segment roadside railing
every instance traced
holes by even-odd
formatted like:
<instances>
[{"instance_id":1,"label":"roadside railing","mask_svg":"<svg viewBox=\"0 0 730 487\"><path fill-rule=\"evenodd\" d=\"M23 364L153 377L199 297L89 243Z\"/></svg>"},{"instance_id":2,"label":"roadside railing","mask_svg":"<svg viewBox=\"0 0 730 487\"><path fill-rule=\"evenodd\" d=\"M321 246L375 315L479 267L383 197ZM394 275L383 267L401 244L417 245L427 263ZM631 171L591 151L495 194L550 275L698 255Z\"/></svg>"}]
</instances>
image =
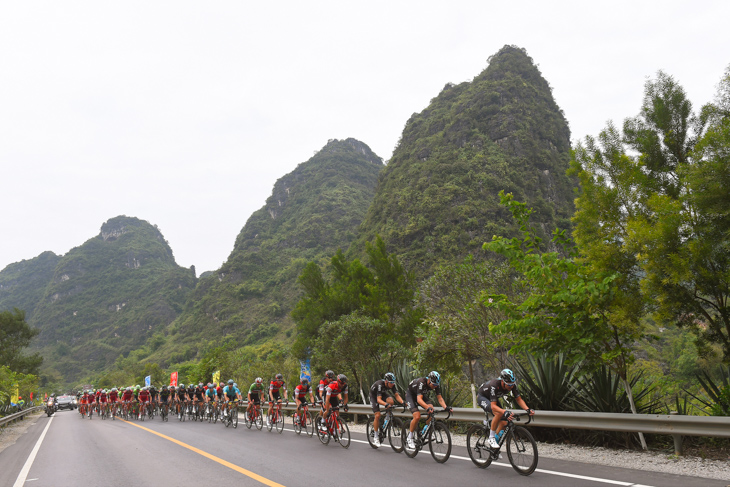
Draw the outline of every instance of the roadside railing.
<instances>
[{"instance_id":1,"label":"roadside railing","mask_svg":"<svg viewBox=\"0 0 730 487\"><path fill-rule=\"evenodd\" d=\"M674 414L642 414L573 412L537 410L529 427L580 429L668 435L674 437L675 453L681 454L682 436L694 436L730 438L730 417L690 416ZM481 409L465 408L454 408L449 421L481 423L485 418L485 414ZM349 414L354 415L357 422L357 415L373 415L371 405L349 404ZM397 405L394 410L394 416L411 417L411 412L403 412ZM297 408L290 402L288 406L281 409L293 411ZM513 410L524 414L524 410Z\"/></svg>"},{"instance_id":2,"label":"roadside railing","mask_svg":"<svg viewBox=\"0 0 730 487\"><path fill-rule=\"evenodd\" d=\"M0 418L0 427L3 427L15 421L20 419L29 414L39 410L43 410L45 406L34 406L36 407L31 407L20 411L11 415Z\"/></svg>"}]
</instances>

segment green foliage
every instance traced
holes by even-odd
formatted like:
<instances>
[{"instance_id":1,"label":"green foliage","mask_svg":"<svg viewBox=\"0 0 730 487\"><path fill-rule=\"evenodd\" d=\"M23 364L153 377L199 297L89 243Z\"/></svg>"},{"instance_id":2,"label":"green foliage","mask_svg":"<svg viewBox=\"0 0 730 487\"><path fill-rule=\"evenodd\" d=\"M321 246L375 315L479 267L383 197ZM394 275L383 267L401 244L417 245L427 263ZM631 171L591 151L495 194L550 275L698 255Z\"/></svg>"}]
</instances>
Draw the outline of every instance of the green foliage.
<instances>
[{"instance_id":1,"label":"green foliage","mask_svg":"<svg viewBox=\"0 0 730 487\"><path fill-rule=\"evenodd\" d=\"M577 201L575 239L596 269L618 272L617 286L624 291L626 309L633 314L641 314L645 310L653 311L655 319L666 325L674 323L693 331L703 355L711 343L723 346L725 360L730 360L730 293L727 283L730 279L730 201L727 197L727 185L730 181L730 114L726 108L730 103L730 69L720 86L715 104L704 106L699 115L694 114L684 91L674 79L661 72L646 84L644 101L639 116L625 121L622 134L611 125L595 140L588 138L576 150L572 166L580 178L582 192Z\"/></svg>"},{"instance_id":2,"label":"green foliage","mask_svg":"<svg viewBox=\"0 0 730 487\"><path fill-rule=\"evenodd\" d=\"M522 396L528 405L534 409L553 411L571 410L574 403L576 381L580 368L580 364L567 365L564 355L561 353L554 357L544 354L537 355L525 354L524 358L514 359L514 365L520 381L519 385Z\"/></svg>"},{"instance_id":3,"label":"green foliage","mask_svg":"<svg viewBox=\"0 0 730 487\"><path fill-rule=\"evenodd\" d=\"M528 296L521 302L514 302L505 294L486 295L485 306L498 308L507 315L507 319L491 325L490 330L500 336L508 337L512 353L524 351L554 355L564 353L568 364L583 362L589 368L607 364L626 381L628 373L628 366L634 360L632 349L634 342L642 336L642 325L632 317L625 317L621 308L620 290L612 285L617 275L598 271L575 259L576 252L562 231L556 231L551 242L569 256L564 258L557 252L539 253L541 240L528 225L532 210L501 192L502 202L512 213L522 232L522 238L507 239L495 236L492 242L484 243L484 248L506 257L521 278Z\"/></svg>"},{"instance_id":4,"label":"green foliage","mask_svg":"<svg viewBox=\"0 0 730 487\"><path fill-rule=\"evenodd\" d=\"M12 311L0 311L0 366L4 366L18 373L37 375L39 368L44 358L37 353L29 356L24 354L24 349L30 345L32 339L38 335L39 331L30 327L30 326L25 320L25 313L17 308Z\"/></svg>"},{"instance_id":5,"label":"green foliage","mask_svg":"<svg viewBox=\"0 0 730 487\"><path fill-rule=\"evenodd\" d=\"M0 410L4 409L6 405L10 404L11 400L15 393L16 388L22 398L28 403L31 391L37 393L38 387L38 377L32 374L25 374L12 371L9 367L0 364Z\"/></svg>"},{"instance_id":6,"label":"green foliage","mask_svg":"<svg viewBox=\"0 0 730 487\"><path fill-rule=\"evenodd\" d=\"M705 398L693 395L705 408L708 413L715 416L730 416L730 368L721 368L721 379L718 383L713 379L711 375L704 371L696 376L706 395Z\"/></svg>"},{"instance_id":7,"label":"green foliage","mask_svg":"<svg viewBox=\"0 0 730 487\"><path fill-rule=\"evenodd\" d=\"M361 316L371 318L384 326L378 326L379 333L383 333L384 343L397 342L402 346L411 346L413 342L413 332L422 315L421 310L414 305L415 287L413 275L403 268L396 256L388 253L384 241L377 236L375 242L367 245L368 267L356 259L348 261L340 249L330 260L332 273L331 283L325 279L319 266L314 262L308 262L298 280L305 294L293 309L292 316L297 326L298 335L293 348L298 357L304 358L309 355L315 341L320 340L323 334L323 323L336 321L341 317L357 312L356 318Z\"/></svg>"},{"instance_id":8,"label":"green foliage","mask_svg":"<svg viewBox=\"0 0 730 487\"><path fill-rule=\"evenodd\" d=\"M442 264L433 276L422 284L418 297L424 310L424 320L416 332L421 340L417 347L417 361L423 366L437 367L455 373L461 372L465 362L469 364L468 381L475 383L472 361L477 360L493 369L499 369L506 366L506 351L500 347L489 329L489 323L500 322L507 317L496 308L484 306L481 299L482 294L504 293L512 299L518 299L513 277L508 265L494 261L476 261L470 254L461 264Z\"/></svg>"},{"instance_id":9,"label":"green foliage","mask_svg":"<svg viewBox=\"0 0 730 487\"><path fill-rule=\"evenodd\" d=\"M56 266L61 258L52 252L46 251L34 258L16 263L10 264L0 272L0 310L9 310L16 308L26 311L26 320L32 321L33 313L44 292L46 287L53 277Z\"/></svg>"},{"instance_id":10,"label":"green foliage","mask_svg":"<svg viewBox=\"0 0 730 487\"><path fill-rule=\"evenodd\" d=\"M514 193L520 200L529 202L536 210L535 217L549 233L554 228L568 228L573 209L572 196L574 181L565 174L569 161L570 134L566 120L553 98L550 87L524 49L506 46L489 59L489 66L472 81L456 85L448 84L426 109L409 119L391 159L381 174L373 203L369 209L352 253L362 256L366 242L380 234L404 263L420 278L428 277L439 264L457 262L470 253L476 254L485 234L515 234L517 229L499 204L497 195L500 190Z\"/></svg>"}]
</instances>

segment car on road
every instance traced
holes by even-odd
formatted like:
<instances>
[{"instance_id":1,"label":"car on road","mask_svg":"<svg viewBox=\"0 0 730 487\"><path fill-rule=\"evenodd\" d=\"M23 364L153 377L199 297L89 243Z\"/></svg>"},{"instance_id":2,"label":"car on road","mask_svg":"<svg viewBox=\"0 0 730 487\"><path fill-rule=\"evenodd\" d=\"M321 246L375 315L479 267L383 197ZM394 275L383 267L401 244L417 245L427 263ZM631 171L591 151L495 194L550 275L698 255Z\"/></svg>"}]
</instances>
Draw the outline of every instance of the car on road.
<instances>
[{"instance_id":1,"label":"car on road","mask_svg":"<svg viewBox=\"0 0 730 487\"><path fill-rule=\"evenodd\" d=\"M63 409L67 409L71 410L75 409L75 397L70 395L62 395L57 397L57 406L59 410Z\"/></svg>"}]
</instances>

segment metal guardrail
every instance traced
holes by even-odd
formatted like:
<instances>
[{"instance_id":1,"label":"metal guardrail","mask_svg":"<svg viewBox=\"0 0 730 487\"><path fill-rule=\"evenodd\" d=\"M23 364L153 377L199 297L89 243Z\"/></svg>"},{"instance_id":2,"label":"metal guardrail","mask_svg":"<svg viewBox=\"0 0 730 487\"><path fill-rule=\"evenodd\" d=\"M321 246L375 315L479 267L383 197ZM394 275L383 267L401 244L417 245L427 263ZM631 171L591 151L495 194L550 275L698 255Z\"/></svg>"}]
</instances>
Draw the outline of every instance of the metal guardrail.
<instances>
[{"instance_id":1,"label":"metal guardrail","mask_svg":"<svg viewBox=\"0 0 730 487\"><path fill-rule=\"evenodd\" d=\"M539 427L596 430L670 435L715 437L730 438L730 417L718 417L650 414L603 413L552 411L537 410L530 426ZM463 408L454 408L450 421L481 423L485 418L485 414L481 409ZM371 405L349 404L349 414L362 415L373 415ZM394 416L411 417L411 413L407 410L404 414L401 407L395 406ZM295 406L290 403L284 410L295 410ZM512 410L519 413L524 410Z\"/></svg>"},{"instance_id":2,"label":"metal guardrail","mask_svg":"<svg viewBox=\"0 0 730 487\"><path fill-rule=\"evenodd\" d=\"M17 420L34 412L38 410L43 410L46 406L35 406L21 411L5 417L0 418L0 427L3 427Z\"/></svg>"}]
</instances>

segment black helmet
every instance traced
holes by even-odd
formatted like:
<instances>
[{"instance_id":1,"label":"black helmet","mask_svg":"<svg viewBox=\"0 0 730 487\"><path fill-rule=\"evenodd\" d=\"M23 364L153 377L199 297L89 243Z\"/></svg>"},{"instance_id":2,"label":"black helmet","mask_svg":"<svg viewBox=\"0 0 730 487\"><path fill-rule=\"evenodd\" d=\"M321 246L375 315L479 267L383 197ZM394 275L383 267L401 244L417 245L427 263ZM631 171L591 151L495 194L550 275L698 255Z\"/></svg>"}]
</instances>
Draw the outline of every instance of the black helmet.
<instances>
[{"instance_id":1,"label":"black helmet","mask_svg":"<svg viewBox=\"0 0 730 487\"><path fill-rule=\"evenodd\" d=\"M276 374L275 378L280 381L283 380L283 375L281 373L277 373L279 374Z\"/></svg>"},{"instance_id":2,"label":"black helmet","mask_svg":"<svg viewBox=\"0 0 730 487\"><path fill-rule=\"evenodd\" d=\"M325 377L331 380L333 380L335 379L335 375L333 371L331 370L327 370L325 374Z\"/></svg>"},{"instance_id":3,"label":"black helmet","mask_svg":"<svg viewBox=\"0 0 730 487\"><path fill-rule=\"evenodd\" d=\"M516 377L514 373L511 369L506 368L501 371L500 375L500 379L509 385L514 384L516 381Z\"/></svg>"},{"instance_id":4,"label":"black helmet","mask_svg":"<svg viewBox=\"0 0 730 487\"><path fill-rule=\"evenodd\" d=\"M338 382L343 383L341 384L346 384L348 380L345 374L339 374L337 377Z\"/></svg>"},{"instance_id":5,"label":"black helmet","mask_svg":"<svg viewBox=\"0 0 730 487\"><path fill-rule=\"evenodd\" d=\"M309 380L306 378L304 378L301 380L301 384L305 386L309 385Z\"/></svg>"}]
</instances>

